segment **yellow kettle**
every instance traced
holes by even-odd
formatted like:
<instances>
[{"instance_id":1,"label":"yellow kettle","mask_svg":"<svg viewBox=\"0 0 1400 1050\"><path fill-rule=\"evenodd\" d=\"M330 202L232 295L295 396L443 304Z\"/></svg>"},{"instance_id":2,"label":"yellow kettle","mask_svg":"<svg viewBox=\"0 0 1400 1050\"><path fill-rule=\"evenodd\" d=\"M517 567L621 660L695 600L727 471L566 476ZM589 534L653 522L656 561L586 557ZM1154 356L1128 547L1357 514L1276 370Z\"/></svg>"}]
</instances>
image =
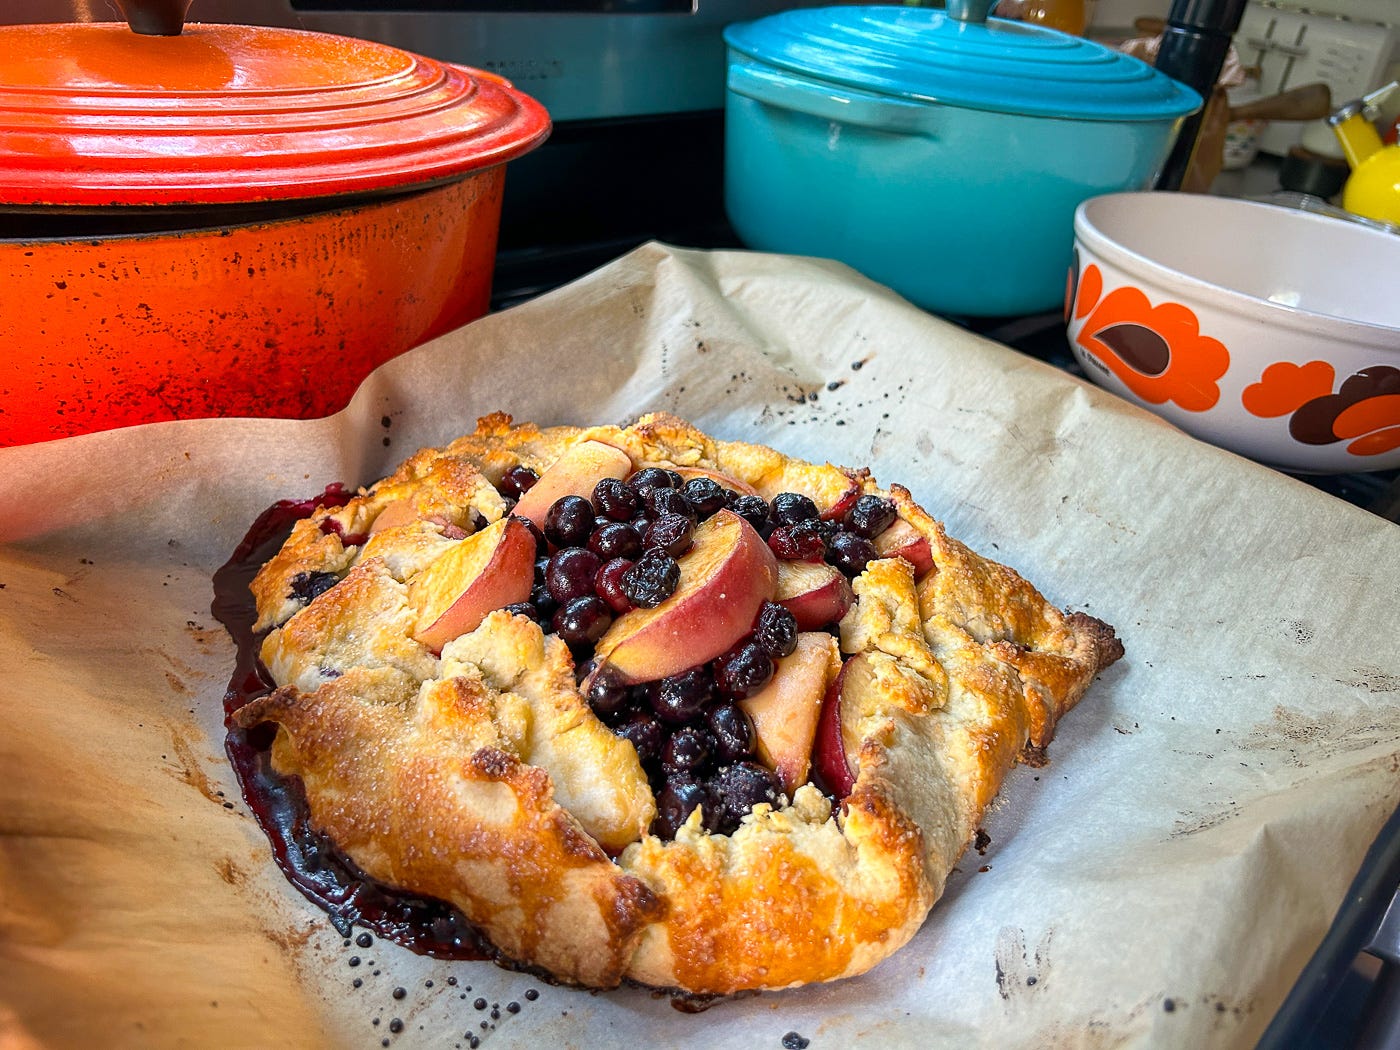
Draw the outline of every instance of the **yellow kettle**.
<instances>
[{"instance_id":1,"label":"yellow kettle","mask_svg":"<svg viewBox=\"0 0 1400 1050\"><path fill-rule=\"evenodd\" d=\"M1328 120L1339 140L1347 161L1352 170L1343 190L1342 207L1352 214L1400 225L1400 145L1384 145L1370 116L1376 106L1400 86L1400 82L1392 82L1363 97L1348 103L1333 113Z\"/></svg>"}]
</instances>

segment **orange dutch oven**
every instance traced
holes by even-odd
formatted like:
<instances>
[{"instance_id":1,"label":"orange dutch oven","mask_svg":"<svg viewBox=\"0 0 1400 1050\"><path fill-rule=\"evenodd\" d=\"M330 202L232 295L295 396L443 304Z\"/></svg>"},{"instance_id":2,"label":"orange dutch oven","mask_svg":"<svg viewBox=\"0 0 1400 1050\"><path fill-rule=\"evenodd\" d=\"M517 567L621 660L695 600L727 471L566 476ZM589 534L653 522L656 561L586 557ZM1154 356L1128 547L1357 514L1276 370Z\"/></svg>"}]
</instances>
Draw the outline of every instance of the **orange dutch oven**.
<instances>
[{"instance_id":1,"label":"orange dutch oven","mask_svg":"<svg viewBox=\"0 0 1400 1050\"><path fill-rule=\"evenodd\" d=\"M302 31L182 22L190 0L122 3L128 23L0 26L0 445L20 444L159 420L221 416L318 417L342 409L364 376L391 357L488 311L506 162L541 144L551 128L544 107L497 76L360 40Z\"/></svg>"}]
</instances>

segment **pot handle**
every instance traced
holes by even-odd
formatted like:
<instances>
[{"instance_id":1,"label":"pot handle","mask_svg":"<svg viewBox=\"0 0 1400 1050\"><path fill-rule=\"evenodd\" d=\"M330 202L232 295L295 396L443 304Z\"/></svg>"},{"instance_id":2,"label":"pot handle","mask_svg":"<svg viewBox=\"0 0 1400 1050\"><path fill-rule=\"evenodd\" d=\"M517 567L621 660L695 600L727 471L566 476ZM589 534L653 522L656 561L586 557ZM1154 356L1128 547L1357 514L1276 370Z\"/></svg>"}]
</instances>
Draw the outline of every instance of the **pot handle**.
<instances>
[{"instance_id":1,"label":"pot handle","mask_svg":"<svg viewBox=\"0 0 1400 1050\"><path fill-rule=\"evenodd\" d=\"M751 65L732 63L728 69L727 88L737 94L768 105L841 123L865 127L893 134L932 136L930 105L901 100L794 76Z\"/></svg>"}]
</instances>

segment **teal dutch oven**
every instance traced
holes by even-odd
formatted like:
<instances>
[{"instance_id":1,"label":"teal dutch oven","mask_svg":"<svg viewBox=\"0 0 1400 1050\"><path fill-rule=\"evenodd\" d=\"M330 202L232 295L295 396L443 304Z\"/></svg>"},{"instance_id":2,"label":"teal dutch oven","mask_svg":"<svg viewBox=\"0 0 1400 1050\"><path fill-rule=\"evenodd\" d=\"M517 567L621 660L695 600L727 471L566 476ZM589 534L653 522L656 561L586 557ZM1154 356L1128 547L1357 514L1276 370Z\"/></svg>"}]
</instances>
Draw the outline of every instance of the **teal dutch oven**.
<instances>
[{"instance_id":1,"label":"teal dutch oven","mask_svg":"<svg viewBox=\"0 0 1400 1050\"><path fill-rule=\"evenodd\" d=\"M725 201L730 222L742 242L752 249L837 259L926 309L947 315L1010 316L1049 310L1062 302L1072 252L1074 211L1083 200L1107 193L1151 187L1185 118L1201 106L1200 96L1140 61L1096 43L1038 26L986 17L991 0L949 0L948 8L849 6L792 10L727 28Z\"/></svg>"}]
</instances>

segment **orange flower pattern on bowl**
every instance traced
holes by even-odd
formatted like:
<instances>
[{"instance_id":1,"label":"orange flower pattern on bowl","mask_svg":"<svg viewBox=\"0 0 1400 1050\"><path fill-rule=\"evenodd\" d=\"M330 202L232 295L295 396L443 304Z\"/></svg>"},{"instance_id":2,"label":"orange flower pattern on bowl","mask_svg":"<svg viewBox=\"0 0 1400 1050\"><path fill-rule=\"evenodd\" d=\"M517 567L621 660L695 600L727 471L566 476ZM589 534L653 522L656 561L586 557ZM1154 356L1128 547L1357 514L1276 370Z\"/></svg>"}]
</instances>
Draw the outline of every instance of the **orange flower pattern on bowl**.
<instances>
[{"instance_id":1,"label":"orange flower pattern on bowl","mask_svg":"<svg viewBox=\"0 0 1400 1050\"><path fill-rule=\"evenodd\" d=\"M1281 361L1264 368L1259 381L1244 389L1241 402L1248 413L1260 418L1288 417L1289 434L1300 443L1317 446L1347 441L1346 450L1356 456L1376 456L1400 448L1400 368L1377 364L1351 374L1334 390L1336 379L1333 365L1321 360L1299 365Z\"/></svg>"},{"instance_id":2,"label":"orange flower pattern on bowl","mask_svg":"<svg viewBox=\"0 0 1400 1050\"><path fill-rule=\"evenodd\" d=\"M1075 337L1080 347L1103 364L1138 397L1149 404L1161 405L1170 401L1188 411L1203 412L1215 406L1220 398L1219 380L1227 372L1231 356L1222 342L1201 334L1198 318L1190 308L1178 303L1167 302L1154 307L1144 292L1130 285L1118 287L1103 296L1103 279L1098 267L1091 263L1081 273L1073 310L1075 318L1086 318Z\"/></svg>"}]
</instances>

